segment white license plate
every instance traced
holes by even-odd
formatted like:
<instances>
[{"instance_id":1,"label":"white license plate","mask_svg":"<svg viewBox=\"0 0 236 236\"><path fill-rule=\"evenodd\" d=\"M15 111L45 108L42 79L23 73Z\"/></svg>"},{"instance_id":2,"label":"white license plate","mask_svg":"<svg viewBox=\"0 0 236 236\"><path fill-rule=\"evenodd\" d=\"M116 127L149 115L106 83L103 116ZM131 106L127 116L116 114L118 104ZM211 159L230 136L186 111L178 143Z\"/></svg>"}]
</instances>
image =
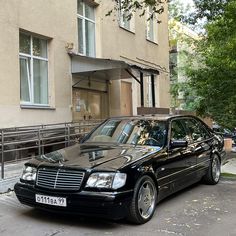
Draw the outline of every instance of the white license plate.
<instances>
[{"instance_id":1,"label":"white license plate","mask_svg":"<svg viewBox=\"0 0 236 236\"><path fill-rule=\"evenodd\" d=\"M66 207L67 205L66 198L60 197L55 197L43 195L37 194L35 196L35 201L38 203L50 205L59 206Z\"/></svg>"}]
</instances>

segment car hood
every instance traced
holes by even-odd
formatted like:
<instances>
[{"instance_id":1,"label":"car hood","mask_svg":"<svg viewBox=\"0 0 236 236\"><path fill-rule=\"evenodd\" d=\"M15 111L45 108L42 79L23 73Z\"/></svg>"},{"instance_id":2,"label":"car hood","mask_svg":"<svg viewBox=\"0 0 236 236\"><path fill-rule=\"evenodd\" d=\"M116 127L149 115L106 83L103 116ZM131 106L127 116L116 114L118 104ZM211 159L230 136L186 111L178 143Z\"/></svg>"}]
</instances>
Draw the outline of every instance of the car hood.
<instances>
[{"instance_id":1,"label":"car hood","mask_svg":"<svg viewBox=\"0 0 236 236\"><path fill-rule=\"evenodd\" d=\"M151 155L161 150L161 148L159 147L124 145L102 144L78 144L70 147L39 156L35 158L32 164L39 166L62 166L71 168L88 169L94 169L115 170L120 169L138 160Z\"/></svg>"}]
</instances>

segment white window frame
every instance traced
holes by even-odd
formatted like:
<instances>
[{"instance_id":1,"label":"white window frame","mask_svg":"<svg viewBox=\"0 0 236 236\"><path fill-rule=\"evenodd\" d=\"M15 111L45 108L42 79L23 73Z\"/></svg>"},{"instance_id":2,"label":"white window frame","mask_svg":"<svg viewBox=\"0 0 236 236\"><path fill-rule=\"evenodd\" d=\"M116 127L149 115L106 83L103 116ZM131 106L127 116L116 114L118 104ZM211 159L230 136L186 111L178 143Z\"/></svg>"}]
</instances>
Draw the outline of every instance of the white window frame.
<instances>
[{"instance_id":1,"label":"white window frame","mask_svg":"<svg viewBox=\"0 0 236 236\"><path fill-rule=\"evenodd\" d=\"M83 50L82 54L80 51L79 54L82 55L87 56L86 54L87 48L86 41L85 26L85 22L88 21L94 24L95 29L94 38L94 53L93 57L96 57L96 18L95 9L93 6L94 12L94 18L95 20L90 19L85 16L85 4L87 4L89 6L86 2L83 1L82 4L83 10L82 8L83 12L83 15L80 15L77 11L77 18L82 20L83 28L82 27L83 41ZM79 42L79 36L78 38L78 44ZM79 44L78 46L78 52L79 50Z\"/></svg>"},{"instance_id":2,"label":"white window frame","mask_svg":"<svg viewBox=\"0 0 236 236\"><path fill-rule=\"evenodd\" d=\"M119 0L118 4L120 5L118 6L119 12L119 26L124 29L133 33L135 33L135 16L133 15L129 21L129 27L126 27L125 24L124 17L125 13L124 9L122 9L121 5L122 0Z\"/></svg>"},{"instance_id":3,"label":"white window frame","mask_svg":"<svg viewBox=\"0 0 236 236\"><path fill-rule=\"evenodd\" d=\"M47 62L47 82L48 84L49 85L48 77L48 54L48 42L46 39L35 36L31 34L23 33L25 32L20 32L20 34L24 34L29 36L30 38L30 54L23 53L19 52L19 60L22 59L29 59L30 63L30 71L27 63L27 71L29 87L29 92L30 100L29 102L25 101L20 101L20 104L23 105L43 106L49 106L49 89L48 90L48 95L47 93L48 99L47 97L48 102L47 104L35 103L34 102L34 77L33 64L33 60L36 59ZM47 44L46 45L47 54L47 58L37 56L33 55L33 38L36 38L46 40ZM48 86L46 87L48 88L50 87Z\"/></svg>"},{"instance_id":4,"label":"white window frame","mask_svg":"<svg viewBox=\"0 0 236 236\"><path fill-rule=\"evenodd\" d=\"M152 10L150 6L148 6L146 12L146 38L147 40L152 42L158 44L158 27L157 18L157 14L152 12ZM148 33L149 31L149 25L152 21L153 27L153 38L150 38Z\"/></svg>"}]
</instances>

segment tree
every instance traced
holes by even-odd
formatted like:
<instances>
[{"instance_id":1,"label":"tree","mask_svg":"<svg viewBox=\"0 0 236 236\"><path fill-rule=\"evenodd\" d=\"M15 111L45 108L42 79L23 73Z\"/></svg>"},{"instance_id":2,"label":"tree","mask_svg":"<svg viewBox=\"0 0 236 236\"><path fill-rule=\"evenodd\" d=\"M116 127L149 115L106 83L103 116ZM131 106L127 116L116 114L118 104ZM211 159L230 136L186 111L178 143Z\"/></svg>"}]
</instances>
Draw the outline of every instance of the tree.
<instances>
[{"instance_id":1,"label":"tree","mask_svg":"<svg viewBox=\"0 0 236 236\"><path fill-rule=\"evenodd\" d=\"M210 17L205 25L205 32L200 41L196 43L195 57L198 56L200 63L200 68L195 66L190 67L191 63L191 59L187 75L191 78L191 87L196 90L196 92L199 98L199 102L197 108L197 113L200 115L212 117L216 122L229 128L236 127L236 52L236 29L235 25L236 19L236 0L224 1L213 1L215 2L212 7L212 1L205 0L205 5L198 5L201 7L198 13L199 17L204 18ZM216 11L218 8L218 14ZM212 15L210 14L212 10Z\"/></svg>"},{"instance_id":2,"label":"tree","mask_svg":"<svg viewBox=\"0 0 236 236\"><path fill-rule=\"evenodd\" d=\"M178 0L174 0L169 3L169 34L170 56L170 72L171 84L170 88L171 98L171 106L177 109L181 109L185 110L194 111L195 109L195 103L199 101L196 98L196 94L194 90L189 83L189 79L186 73L186 66L189 59L192 56L194 44L192 43L194 39L198 38L198 35L187 26L183 23L187 13L191 8L190 4L185 6Z\"/></svg>"},{"instance_id":3,"label":"tree","mask_svg":"<svg viewBox=\"0 0 236 236\"><path fill-rule=\"evenodd\" d=\"M116 3L115 4L114 9L112 9L105 15L112 15L110 14L114 11L119 11L121 10L125 12L127 14L125 14L128 20L131 19L131 18L135 12L139 11L141 13L138 15L142 16L146 14L145 13L147 9L147 7L151 7L152 10L152 14L160 14L164 12L164 6L165 2L168 2L168 0L141 0L143 1L137 0L111 0Z\"/></svg>"},{"instance_id":4,"label":"tree","mask_svg":"<svg viewBox=\"0 0 236 236\"><path fill-rule=\"evenodd\" d=\"M210 22L216 20L220 17L221 17L224 12L225 8L227 5L229 1L230 0L193 0L196 10L197 11L191 12L191 13L188 17L188 19L186 18L185 17L184 21L192 24L196 24L199 20L205 19L206 21L204 22Z\"/></svg>"},{"instance_id":5,"label":"tree","mask_svg":"<svg viewBox=\"0 0 236 236\"><path fill-rule=\"evenodd\" d=\"M204 26L200 40L195 40L194 44L195 52L190 55L185 67L186 72L190 80L186 89L184 84L183 88L186 91L191 91L190 96L192 92L196 97L194 106L198 114L204 116L209 116L219 123L230 128L236 127L236 52L236 29L235 25L236 19L236 0L192 0L195 4L195 11L189 14L184 14L180 11L176 11L179 20L186 23L193 24L199 23ZM132 17L133 13L137 11L144 16L147 6L152 6L153 12L161 14L164 10L164 3L174 1L160 0L112 0L116 2L115 10L124 10L128 19ZM196 64L196 57L198 62ZM111 14L112 10L108 13Z\"/></svg>"},{"instance_id":6,"label":"tree","mask_svg":"<svg viewBox=\"0 0 236 236\"><path fill-rule=\"evenodd\" d=\"M187 27L177 22L173 29L173 23L169 22L170 31L170 49L171 47L170 54L170 67L171 89L170 91L172 96L172 107L185 110L194 111L197 106L198 102L197 95L195 89L191 85L191 80L188 75L189 63L190 58L191 60L191 64L197 64L197 63L194 51L194 46L193 42L198 39L198 35L192 31Z\"/></svg>"}]
</instances>

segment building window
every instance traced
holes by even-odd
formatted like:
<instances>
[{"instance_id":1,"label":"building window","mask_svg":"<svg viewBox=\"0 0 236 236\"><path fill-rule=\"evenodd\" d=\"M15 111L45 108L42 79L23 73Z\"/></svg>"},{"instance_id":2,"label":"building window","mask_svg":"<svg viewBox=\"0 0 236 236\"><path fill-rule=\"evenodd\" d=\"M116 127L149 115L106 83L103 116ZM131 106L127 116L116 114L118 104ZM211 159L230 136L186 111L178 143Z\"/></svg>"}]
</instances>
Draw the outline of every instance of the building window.
<instances>
[{"instance_id":1,"label":"building window","mask_svg":"<svg viewBox=\"0 0 236 236\"><path fill-rule=\"evenodd\" d=\"M154 13L153 12L151 7L148 7L147 9L147 13L146 30L146 36L147 40L149 40L153 42L157 43L157 27L158 29L156 14Z\"/></svg>"},{"instance_id":2,"label":"building window","mask_svg":"<svg viewBox=\"0 0 236 236\"><path fill-rule=\"evenodd\" d=\"M20 32L19 37L19 53L20 75L20 94L21 104L38 105L48 105L48 63L47 40L28 34Z\"/></svg>"},{"instance_id":3,"label":"building window","mask_svg":"<svg viewBox=\"0 0 236 236\"><path fill-rule=\"evenodd\" d=\"M81 0L77 0L78 5L77 7L78 27L78 35L79 53L87 56L94 57L96 56L95 49L95 11L94 7L90 6L85 2Z\"/></svg>"},{"instance_id":4,"label":"building window","mask_svg":"<svg viewBox=\"0 0 236 236\"><path fill-rule=\"evenodd\" d=\"M126 4L125 2L123 3L123 0L119 0L118 5L119 3L119 23L120 27L121 27L129 31L134 32L135 32L135 24L134 17L130 17L130 12L128 9L127 11L128 7L126 7L126 9L124 9L123 4Z\"/></svg>"}]
</instances>

